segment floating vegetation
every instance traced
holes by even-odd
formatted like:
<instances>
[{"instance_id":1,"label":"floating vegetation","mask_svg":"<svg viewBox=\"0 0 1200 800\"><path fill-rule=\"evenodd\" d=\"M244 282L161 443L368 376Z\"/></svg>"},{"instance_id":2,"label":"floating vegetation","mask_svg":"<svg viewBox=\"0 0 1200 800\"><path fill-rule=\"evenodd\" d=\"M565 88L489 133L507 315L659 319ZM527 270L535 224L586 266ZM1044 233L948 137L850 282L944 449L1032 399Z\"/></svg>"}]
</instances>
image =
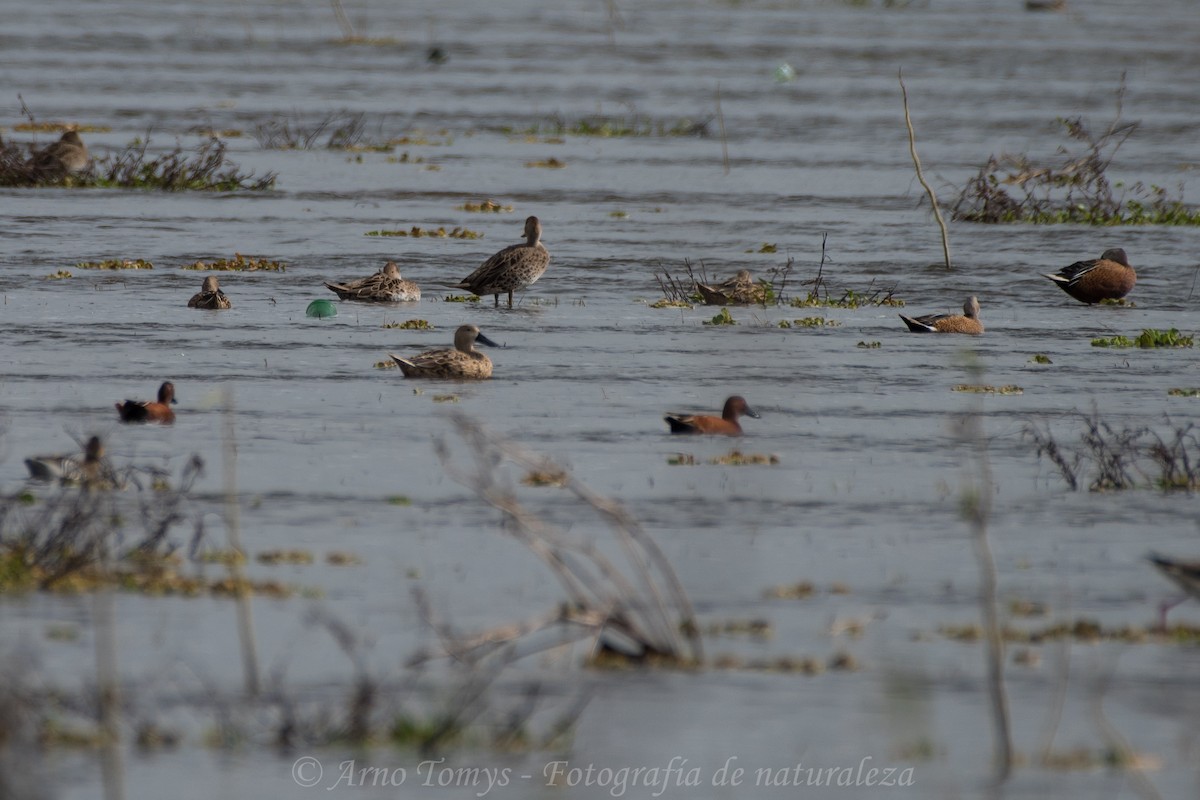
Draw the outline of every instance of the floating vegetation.
<instances>
[{"instance_id":1,"label":"floating vegetation","mask_svg":"<svg viewBox=\"0 0 1200 800\"><path fill-rule=\"evenodd\" d=\"M472 294L468 295L447 295L442 298L442 302L456 303L479 302L481 298L477 295Z\"/></svg>"},{"instance_id":2,"label":"floating vegetation","mask_svg":"<svg viewBox=\"0 0 1200 800\"><path fill-rule=\"evenodd\" d=\"M709 458L705 463L709 465L732 466L767 465L776 465L780 463L779 456L774 454L763 454L743 453L736 449L727 454ZM685 453L678 453L668 456L667 461L668 465L677 466L694 466L700 463L693 454Z\"/></svg>"},{"instance_id":3,"label":"floating vegetation","mask_svg":"<svg viewBox=\"0 0 1200 800\"><path fill-rule=\"evenodd\" d=\"M629 213L622 210L615 210L610 212L609 212L608 216L612 218L619 219L624 219L629 217Z\"/></svg>"},{"instance_id":4,"label":"floating vegetation","mask_svg":"<svg viewBox=\"0 0 1200 800\"><path fill-rule=\"evenodd\" d=\"M905 307L905 301L894 297L893 293L894 289L879 289L866 293L859 293L847 288L839 297L832 297L827 294L821 295L819 289L814 289L803 297L792 298L789 302L789 306L797 308L819 307L853 309L868 306Z\"/></svg>"},{"instance_id":5,"label":"floating vegetation","mask_svg":"<svg viewBox=\"0 0 1200 800\"><path fill-rule=\"evenodd\" d=\"M286 270L286 262L269 260L263 257L247 256L236 252L233 259L221 258L207 262L199 260L191 264L181 266L180 269L202 271L242 271L246 272L261 271L271 271L282 272Z\"/></svg>"},{"instance_id":6,"label":"floating vegetation","mask_svg":"<svg viewBox=\"0 0 1200 800\"><path fill-rule=\"evenodd\" d=\"M308 550L271 550L261 552L256 555L256 561L261 564L272 565L288 564L293 565L308 565L314 563L314 555Z\"/></svg>"},{"instance_id":7,"label":"floating vegetation","mask_svg":"<svg viewBox=\"0 0 1200 800\"><path fill-rule=\"evenodd\" d=\"M751 249L744 251L747 253L772 254L777 252L777 245L770 243L763 243L757 250Z\"/></svg>"},{"instance_id":8,"label":"floating vegetation","mask_svg":"<svg viewBox=\"0 0 1200 800\"><path fill-rule=\"evenodd\" d=\"M1116 429L1098 416L1094 410L1090 416L1078 415L1084 427L1080 442L1069 446L1061 446L1047 427L1044 431L1033 424L1026 425L1023 435L1034 443L1038 458L1045 457L1056 467L1070 488L1075 491L1085 480L1090 491L1106 491L1132 489L1144 486L1167 490L1193 491L1200 488L1200 441L1194 423L1174 424L1167 417L1168 431L1163 434L1146 427Z\"/></svg>"},{"instance_id":9,"label":"floating vegetation","mask_svg":"<svg viewBox=\"0 0 1200 800\"><path fill-rule=\"evenodd\" d=\"M874 341L859 341L856 346L859 348L872 349L877 349L881 347L881 342L873 340Z\"/></svg>"},{"instance_id":10,"label":"floating vegetation","mask_svg":"<svg viewBox=\"0 0 1200 800\"><path fill-rule=\"evenodd\" d=\"M1017 617L1042 617L1046 615L1048 610L1044 603L1021 598L1015 598L1009 601L1008 608L1010 614Z\"/></svg>"},{"instance_id":11,"label":"floating vegetation","mask_svg":"<svg viewBox=\"0 0 1200 800\"><path fill-rule=\"evenodd\" d=\"M694 308L693 304L682 300L672 300L664 298L649 305L650 308L658 309L665 308L679 308L690 309Z\"/></svg>"},{"instance_id":12,"label":"floating vegetation","mask_svg":"<svg viewBox=\"0 0 1200 800\"><path fill-rule=\"evenodd\" d=\"M526 162L525 166L529 168L561 169L566 167L566 163L556 157L552 157L544 160Z\"/></svg>"},{"instance_id":13,"label":"floating vegetation","mask_svg":"<svg viewBox=\"0 0 1200 800\"><path fill-rule=\"evenodd\" d=\"M1047 355L1043 354L1035 354L1028 360L1032 363L1047 365L1053 363Z\"/></svg>"},{"instance_id":14,"label":"floating vegetation","mask_svg":"<svg viewBox=\"0 0 1200 800\"><path fill-rule=\"evenodd\" d=\"M421 319L410 319L403 322L389 322L382 325L382 328L387 329L418 330L433 330L434 328L427 320Z\"/></svg>"},{"instance_id":15,"label":"floating vegetation","mask_svg":"<svg viewBox=\"0 0 1200 800\"><path fill-rule=\"evenodd\" d=\"M810 581L803 581L795 584L777 586L767 589L764 595L767 599L786 599L791 600L802 599L806 599L813 596L816 592L816 587Z\"/></svg>"},{"instance_id":16,"label":"floating vegetation","mask_svg":"<svg viewBox=\"0 0 1200 800\"><path fill-rule=\"evenodd\" d=\"M1092 346L1097 347L1126 348L1132 347L1147 348L1170 347L1193 347L1193 337L1182 335L1175 327L1165 331L1154 329L1144 329L1139 336L1133 339L1121 335L1105 338L1096 338L1091 341Z\"/></svg>"},{"instance_id":17,"label":"floating vegetation","mask_svg":"<svg viewBox=\"0 0 1200 800\"><path fill-rule=\"evenodd\" d=\"M1200 388L1173 388L1167 391L1169 396L1192 397L1200 397Z\"/></svg>"},{"instance_id":18,"label":"floating vegetation","mask_svg":"<svg viewBox=\"0 0 1200 800\"><path fill-rule=\"evenodd\" d=\"M730 313L728 308L723 308L709 320L702 321L704 325L712 325L716 326L723 325L736 325L737 323Z\"/></svg>"},{"instance_id":19,"label":"floating vegetation","mask_svg":"<svg viewBox=\"0 0 1200 800\"><path fill-rule=\"evenodd\" d=\"M189 129L188 133L207 138L240 138L245 136L245 131L238 129L226 129L218 131L214 129L205 127Z\"/></svg>"},{"instance_id":20,"label":"floating vegetation","mask_svg":"<svg viewBox=\"0 0 1200 800\"><path fill-rule=\"evenodd\" d=\"M359 565L363 562L359 557L353 554L339 551L332 551L326 554L325 563L334 566L352 566Z\"/></svg>"},{"instance_id":21,"label":"floating vegetation","mask_svg":"<svg viewBox=\"0 0 1200 800\"><path fill-rule=\"evenodd\" d=\"M1121 120L1124 79L1116 93L1116 115L1100 135L1094 135L1081 117L1058 119L1068 143L1057 148L1053 161L1039 161L1024 154L991 156L962 190L952 212L953 219L985 223L1079 224L1102 225L1200 225L1200 209L1183 204L1182 195L1171 197L1165 188L1138 182L1130 186L1111 182L1106 173L1121 146L1137 131L1140 123Z\"/></svg>"},{"instance_id":22,"label":"floating vegetation","mask_svg":"<svg viewBox=\"0 0 1200 800\"><path fill-rule=\"evenodd\" d=\"M431 400L436 403L456 403L460 402L460 396L456 394L438 394L431 396Z\"/></svg>"},{"instance_id":23,"label":"floating vegetation","mask_svg":"<svg viewBox=\"0 0 1200 800\"><path fill-rule=\"evenodd\" d=\"M113 270L126 270L153 269L153 263L142 259L108 259L108 260L89 262L79 262L75 266L80 269Z\"/></svg>"},{"instance_id":24,"label":"floating vegetation","mask_svg":"<svg viewBox=\"0 0 1200 800\"><path fill-rule=\"evenodd\" d=\"M409 163L418 164L425 164L425 158L414 156L410 157L409 153L406 151L397 156L390 156L386 159L387 163L396 163L405 164Z\"/></svg>"},{"instance_id":25,"label":"floating vegetation","mask_svg":"<svg viewBox=\"0 0 1200 800\"><path fill-rule=\"evenodd\" d=\"M412 502L411 499L403 495L392 495L387 498L388 504L395 506L411 506Z\"/></svg>"},{"instance_id":26,"label":"floating vegetation","mask_svg":"<svg viewBox=\"0 0 1200 800\"><path fill-rule=\"evenodd\" d=\"M373 366L377 369L396 369L400 367L396 362L391 359L387 359L389 360L375 362Z\"/></svg>"},{"instance_id":27,"label":"floating vegetation","mask_svg":"<svg viewBox=\"0 0 1200 800\"><path fill-rule=\"evenodd\" d=\"M555 465L548 465L547 467L531 469L521 478L521 483L532 486L546 486L561 487L565 485L569 478L568 472Z\"/></svg>"},{"instance_id":28,"label":"floating vegetation","mask_svg":"<svg viewBox=\"0 0 1200 800\"><path fill-rule=\"evenodd\" d=\"M707 136L711 117L699 122L684 118L672 121L655 120L650 117L636 114L629 116L612 116L595 114L570 122L557 116L520 132L510 128L505 131L511 135L562 137L566 135L610 138L615 137L648 137Z\"/></svg>"},{"instance_id":29,"label":"floating vegetation","mask_svg":"<svg viewBox=\"0 0 1200 800\"><path fill-rule=\"evenodd\" d=\"M61 133L69 130L73 130L79 133L102 133L111 132L111 127L102 125L80 124L55 121L32 121L19 123L13 125L13 130L17 132L42 133Z\"/></svg>"},{"instance_id":30,"label":"floating vegetation","mask_svg":"<svg viewBox=\"0 0 1200 800\"><path fill-rule=\"evenodd\" d=\"M736 466L759 465L776 465L780 463L779 455L767 454L744 453L735 449L728 454L711 458L708 463L715 465Z\"/></svg>"},{"instance_id":31,"label":"floating vegetation","mask_svg":"<svg viewBox=\"0 0 1200 800\"><path fill-rule=\"evenodd\" d=\"M1009 395L1018 395L1023 394L1023 388L1016 385L1006 385L1000 386L984 385L960 384L953 387L952 391L958 392Z\"/></svg>"},{"instance_id":32,"label":"floating vegetation","mask_svg":"<svg viewBox=\"0 0 1200 800\"><path fill-rule=\"evenodd\" d=\"M794 325L800 327L838 327L842 325L841 321L823 318L819 316L807 317L793 320Z\"/></svg>"},{"instance_id":33,"label":"floating vegetation","mask_svg":"<svg viewBox=\"0 0 1200 800\"><path fill-rule=\"evenodd\" d=\"M1074 641L1092 644L1102 642L1121 642L1129 644L1137 644L1171 642L1200 644L1200 627L1178 624L1164 630L1153 627L1128 625L1106 628L1096 620L1081 618L1072 621L1056 622L1040 628L1023 629L1005 625L1000 632L1005 642L1020 644L1038 644L1055 641ZM963 625L940 625L936 633L947 639L968 643L982 640L984 634L981 625L971 623Z\"/></svg>"},{"instance_id":34,"label":"floating vegetation","mask_svg":"<svg viewBox=\"0 0 1200 800\"><path fill-rule=\"evenodd\" d=\"M65 270L59 270L44 277L47 280L58 280L69 279L73 277L72 272Z\"/></svg>"},{"instance_id":35,"label":"floating vegetation","mask_svg":"<svg viewBox=\"0 0 1200 800\"><path fill-rule=\"evenodd\" d=\"M455 227L448 232L444 226L436 229L424 229L418 226L414 226L407 230L383 230L369 231L364 235L369 236L384 237L441 238L464 239L472 240L482 238L483 234L461 227Z\"/></svg>"},{"instance_id":36,"label":"floating vegetation","mask_svg":"<svg viewBox=\"0 0 1200 800\"><path fill-rule=\"evenodd\" d=\"M471 213L508 213L513 211L514 207L510 205L504 205L488 198L477 203L468 201L462 205L455 207L459 210Z\"/></svg>"},{"instance_id":37,"label":"floating vegetation","mask_svg":"<svg viewBox=\"0 0 1200 800\"><path fill-rule=\"evenodd\" d=\"M1127 298L1121 297L1123 298L1103 298L1099 300L1099 305L1127 307L1136 307L1135 303Z\"/></svg>"},{"instance_id":38,"label":"floating vegetation","mask_svg":"<svg viewBox=\"0 0 1200 800\"><path fill-rule=\"evenodd\" d=\"M768 639L774 637L774 629L772 624L769 620L762 618L755 618L751 619L734 619L711 622L704 626L705 634L713 636L747 636L760 639Z\"/></svg>"}]
</instances>

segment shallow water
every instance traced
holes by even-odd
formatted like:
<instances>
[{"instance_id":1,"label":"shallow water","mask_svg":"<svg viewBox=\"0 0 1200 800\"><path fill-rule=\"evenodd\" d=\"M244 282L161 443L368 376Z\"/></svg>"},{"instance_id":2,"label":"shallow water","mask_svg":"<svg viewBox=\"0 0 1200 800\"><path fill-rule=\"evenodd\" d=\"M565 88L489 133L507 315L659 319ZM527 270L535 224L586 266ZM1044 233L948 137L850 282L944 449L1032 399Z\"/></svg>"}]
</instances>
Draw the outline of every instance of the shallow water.
<instances>
[{"instance_id":1,"label":"shallow water","mask_svg":"<svg viewBox=\"0 0 1200 800\"><path fill-rule=\"evenodd\" d=\"M593 693L565 756L575 765L664 767L677 755L702 771L704 787L671 787L662 797L796 796L796 787L711 785L729 757L748 767L912 766L914 788L857 787L857 794L973 796L984 792L990 748L981 646L941 638L938 626L976 622L978 572L959 500L977 462L955 433L962 413L982 409L994 486L990 531L1003 598L1044 602L1049 612L1018 627L1093 617L1107 627L1149 624L1171 589L1141 558L1149 550L1198 557L1194 496L1148 492L1071 493L1022 433L1034 422L1073 442L1092 408L1117 427L1190 422L1196 401L1166 391L1200 384L1195 352L1093 349L1091 338L1173 326L1191 334L1199 233L1188 229L951 225L955 270L948 273L908 155L895 72L903 67L922 159L945 201L991 152L1051 153L1060 142L1054 118L1082 114L1101 128L1125 73L1124 117L1142 121L1112 167L1114 177L1175 187L1195 169L1200 37L1189 2L1080 3L1063 14L1026 14L1019 3L928 3L895 10L830 2L617 5L621 24L613 27L604 4L548 10L530 2L346 6L360 33L395 43L347 45L324 3L2 3L0 51L6 85L41 117L111 127L84 139L100 155L150 131L155 147L192 146L197 127L246 131L228 143L244 170L279 172L277 191L252 196L44 189L0 191L0 289L6 334L0 348L1 484L18 488L27 454L72 448L71 435L103 434L116 460L178 467L194 452L209 464L192 506L221 546L223 389L233 395L241 530L250 552L290 547L314 552L315 566L250 566L251 574L320 590L320 598L254 602L262 658L299 698L342 698L354 673L348 657L306 614L314 606L343 621L365 641L364 662L385 681L403 680L402 661L433 638L412 600L416 587L460 630L528 618L562 599L552 576L500 530L499 517L444 473L431 442L451 434L450 407L566 464L589 487L621 500L667 552L704 621L767 618L773 638L710 637L708 653L818 658L848 651L862 668L810 677L713 670L692 674L580 672L573 657L514 665L493 690L501 707L536 680L551 699ZM134 718L156 719L189 732L179 750L127 757L129 795L289 796L294 752L206 749L207 694L235 703L241 677L232 608L226 601L120 596L116 636ZM1032 759L1063 696L1057 749L1107 747L1092 713L1096 696L1129 745L1159 762L1149 776L1164 798L1197 794L1200 651L1193 646L1078 644L1040 646L1040 667L1007 666L1017 748ZM732 309L737 327L703 326L717 309L655 310L657 271L682 272L684 258L722 277L744 266L760 276L794 258L792 293L817 274L826 232L825 278L834 290L894 289L912 314L955 310L976 293L988 333L978 339L908 335L893 309ZM44 681L75 687L93 680L90 599L29 595L2 601L6 645L34 652ZM454 282L519 235L527 213L541 217L553 264L512 310L441 302L437 282ZM492 382L418 387L374 362L446 344L465 321L499 341ZM725 455L731 442L669 438L663 412L715 410L735 391L760 411L738 448L780 457L775 467L669 466L671 454ZM281 118L310 124L341 110L364 113L368 138L412 137L392 154L263 150L251 135L256 125ZM1140 272L1132 309L1077 305L1038 275L1122 245ZM334 320L305 318L324 281L367 275L391 257L426 290L422 303L387 308L342 303ZM544 126L593 114L706 123L707 136L551 139ZM1003 790L1009 797L1131 795L1123 773L1025 768ZM212 314L184 308L204 276L177 266L240 252L288 261L286 273L221 273L233 310ZM562 796L541 778L554 753L515 757L475 751L451 755L453 765L512 767L515 779L487 796ZM168 429L118 427L111 403L148 395L166 378L179 390L179 423ZM100 771L89 752L41 757L35 771L58 797L96 797ZM604 529L557 490L519 487L522 500L586 538ZM410 773L403 787L361 787L357 796L446 796L417 778L419 755L383 749L357 758ZM364 237L366 231L417 226L475 229L480 240ZM72 265L102 258L148 258L155 270L99 274ZM958 383L1019 384L1023 395L982 397L950 391ZM818 588L808 600L764 600L767 588L805 580ZM455 207L490 197L515 208L511 214L468 214ZM318 749L328 789L347 752ZM840 327L779 329L777 321L820 315ZM725 173L715 104L718 83L731 167ZM569 797L613 797L614 786L571 787ZM388 330L383 323L420 317L433 331ZM358 555L360 566L325 566L329 551ZM452 674L437 668L425 676L433 698ZM795 82L774 82L781 61L796 68ZM4 136L23 118L9 97ZM79 631L72 641L47 635L59 623ZM436 43L450 58L431 66L424 55ZM843 794L846 789L804 786L806 795ZM526 167L553 156L566 168Z\"/></svg>"}]
</instances>

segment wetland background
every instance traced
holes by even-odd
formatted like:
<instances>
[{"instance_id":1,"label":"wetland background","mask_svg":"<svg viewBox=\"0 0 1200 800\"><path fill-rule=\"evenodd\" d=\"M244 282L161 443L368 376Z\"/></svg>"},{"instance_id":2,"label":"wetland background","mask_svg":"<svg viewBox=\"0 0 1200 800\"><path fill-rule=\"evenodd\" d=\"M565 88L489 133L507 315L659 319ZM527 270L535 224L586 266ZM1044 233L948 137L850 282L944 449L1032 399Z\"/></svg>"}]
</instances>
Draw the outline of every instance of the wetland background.
<instances>
[{"instance_id":1,"label":"wetland background","mask_svg":"<svg viewBox=\"0 0 1200 800\"><path fill-rule=\"evenodd\" d=\"M438 644L412 593L463 632L524 619L562 600L556 581L503 530L501 516L445 473L433 449L440 436L461 456L448 407L562 464L591 489L619 500L664 550L696 608L713 663L698 671L581 669L582 649L512 663L488 685L484 726L538 696L532 730L589 696L566 740L502 750L475 739L448 749L449 766L507 766L538 777L547 762L661 768L678 755L709 778L733 755L746 767L912 766L915 787L849 789L861 795L972 797L985 793L992 766L982 643L954 634L979 622L979 571L961 506L980 461L960 435L964 415L979 411L991 475L989 528L1004 623L1025 631L1092 620L1104 630L1150 627L1170 588L1143 559L1147 550L1200 557L1193 492L1071 492L1024 433L1033 424L1073 445L1093 410L1119 429L1187 425L1197 400L1167 392L1200 385L1194 350L1096 349L1092 338L1171 328L1195 332L1196 228L950 225L955 269L948 271L909 159L896 74L903 67L923 165L946 202L992 153L1055 154L1061 116L1108 122L1124 79L1124 119L1141 121L1110 167L1111 178L1196 192L1200 35L1191 1L1073 2L1061 13L1027 13L1019 2L829 2L345 3L342 23L325 2L0 2L4 139L50 143L58 132L22 132L21 98L39 120L79 123L94 157L149 136L153 153L197 146L216 130L241 170L277 174L274 191L169 193L57 187L0 191L1 481L7 494L23 491L25 456L74 448L73 436L104 435L111 458L180 472L193 452L207 463L171 536L185 560L199 519L202 549L225 549L224 425L236 432L236 506L250 577L283 585L285 597L254 596L252 609L264 683L316 728L337 729L362 674L381 685L374 715L430 717L460 694L462 668L442 661L406 668L412 653ZM414 770L425 756L405 746L274 746L285 705L245 704L234 604L224 597L114 595L125 780L130 796L292 796L297 756L319 757L329 786L343 759ZM1151 796L1139 768L1162 797L1194 797L1200 789L1200 647L1159 638L1096 640L1086 634L1009 647L1005 663L1014 741L1023 761L999 793L1005 797ZM0 597L4 672L60 726L86 728L96 687L93 597L25 591ZM892 290L906 308L731 308L736 326L705 325L717 309L653 309L660 271L682 272L684 258L723 278L744 267L763 277L793 260L787 293L801 298L819 271L832 294ZM540 216L552 266L513 310L446 302L438 281L458 281L498 248L517 241L526 214ZM1 765L12 796L93 797L101 791L101 759L91 746L10 746ZM468 321L497 341L495 379L478 385L424 386L374 366L387 355L443 346ZM1083 307L1038 274L1121 245L1140 274L1130 307ZM735 392L760 411L738 449L779 456L777 465L711 465L732 443L668 437L664 411L714 411ZM305 318L324 281L368 275L390 258L426 292L420 304L379 307L341 303L336 319ZM204 276L180 266L241 253L286 262L285 272L220 273L233 310L201 313L184 307ZM521 484L521 471L503 467L522 501L585 540L605 529L559 489ZM896 314L955 310L974 293L988 331L978 339L908 335ZM163 379L176 383L179 421L170 429L117 426L112 402L150 395ZM793 787L713 787L667 790L694 797L795 796ZM362 796L446 796L411 777L403 787L354 788ZM81 271L79 261L146 258L154 270ZM367 236L416 227L472 230L483 238ZM536 779L495 788L488 796L562 796ZM175 746L135 745L145 726L175 734ZM1019 395L953 392L962 383L1022 387ZM359 147L328 149L328 132L349 124ZM306 149L270 146L331 121ZM310 553L314 563L263 563L272 550ZM462 206L491 198L512 212L475 213ZM612 797L611 786L575 786L569 796ZM779 327L779 322L818 316L837 325ZM1139 757L1121 761L1112 728ZM384 328L417 317L433 330ZM1172 611L1172 620L1200 618L1194 604ZM806 786L811 797L848 791Z\"/></svg>"}]
</instances>

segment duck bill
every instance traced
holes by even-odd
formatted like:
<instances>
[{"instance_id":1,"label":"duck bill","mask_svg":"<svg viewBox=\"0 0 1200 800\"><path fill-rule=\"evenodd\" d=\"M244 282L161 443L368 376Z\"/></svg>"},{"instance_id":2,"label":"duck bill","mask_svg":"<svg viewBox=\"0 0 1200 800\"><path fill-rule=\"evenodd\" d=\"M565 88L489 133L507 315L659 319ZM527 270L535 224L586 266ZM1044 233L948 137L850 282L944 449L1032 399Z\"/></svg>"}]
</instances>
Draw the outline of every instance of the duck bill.
<instances>
[{"instance_id":1,"label":"duck bill","mask_svg":"<svg viewBox=\"0 0 1200 800\"><path fill-rule=\"evenodd\" d=\"M754 410L747 405L744 409L744 414L752 418L760 419L760 415Z\"/></svg>"},{"instance_id":2,"label":"duck bill","mask_svg":"<svg viewBox=\"0 0 1200 800\"><path fill-rule=\"evenodd\" d=\"M476 336L476 342L481 343L488 346L495 347L501 347L498 344L483 334L479 332Z\"/></svg>"}]
</instances>

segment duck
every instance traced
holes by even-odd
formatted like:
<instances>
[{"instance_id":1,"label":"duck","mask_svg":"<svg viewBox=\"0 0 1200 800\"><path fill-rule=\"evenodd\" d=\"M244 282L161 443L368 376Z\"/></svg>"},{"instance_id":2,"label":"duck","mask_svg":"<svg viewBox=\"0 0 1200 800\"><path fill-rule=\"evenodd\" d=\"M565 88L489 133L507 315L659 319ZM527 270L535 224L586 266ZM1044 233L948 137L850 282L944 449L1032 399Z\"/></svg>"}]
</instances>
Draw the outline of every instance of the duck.
<instances>
[{"instance_id":1,"label":"duck","mask_svg":"<svg viewBox=\"0 0 1200 800\"><path fill-rule=\"evenodd\" d=\"M495 347L499 346L482 333L476 325L469 324L458 327L454 339L454 349L443 349L426 351L406 359L390 353L389 357L399 366L406 378L446 379L489 379L492 374L493 366L489 357L473 348L476 342Z\"/></svg>"},{"instance_id":2,"label":"duck","mask_svg":"<svg viewBox=\"0 0 1200 800\"><path fill-rule=\"evenodd\" d=\"M749 270L742 269L734 277L714 286L697 282L696 287L706 305L740 305L761 304L765 302L766 296L766 288L761 284L754 281Z\"/></svg>"},{"instance_id":3,"label":"duck","mask_svg":"<svg viewBox=\"0 0 1200 800\"><path fill-rule=\"evenodd\" d=\"M744 415L757 419L761 416L751 408L743 397L735 394L726 400L720 417L705 415L687 415L671 414L663 417L669 425L671 434L694 434L739 436L744 433L738 421L739 416Z\"/></svg>"},{"instance_id":4,"label":"duck","mask_svg":"<svg viewBox=\"0 0 1200 800\"><path fill-rule=\"evenodd\" d=\"M175 419L175 415L169 405L178 403L175 397L175 388L172 382L163 382L158 391L156 402L127 400L115 404L121 421L128 423L151 423L172 424Z\"/></svg>"},{"instance_id":5,"label":"duck","mask_svg":"<svg viewBox=\"0 0 1200 800\"><path fill-rule=\"evenodd\" d=\"M1053 274L1044 274L1070 296L1083 303L1094 304L1106 300L1117 300L1122 298L1134 288L1137 279L1136 272L1129 264L1125 250L1121 248L1112 248L1103 252L1099 259L1076 262Z\"/></svg>"},{"instance_id":6,"label":"duck","mask_svg":"<svg viewBox=\"0 0 1200 800\"><path fill-rule=\"evenodd\" d=\"M76 130L66 130L59 140L34 153L28 164L35 172L39 180L52 181L59 180L70 174L83 171L89 163L90 157L85 144Z\"/></svg>"},{"instance_id":7,"label":"duck","mask_svg":"<svg viewBox=\"0 0 1200 800\"><path fill-rule=\"evenodd\" d=\"M1146 557L1157 569L1186 593L1184 597L1176 600L1163 603L1160 607L1160 626L1165 630L1167 612L1190 597L1200 600L1200 561L1183 561L1151 553Z\"/></svg>"},{"instance_id":8,"label":"duck","mask_svg":"<svg viewBox=\"0 0 1200 800\"><path fill-rule=\"evenodd\" d=\"M207 310L223 310L231 308L231 302L220 288L216 277L211 275L204 278L201 291L191 297L187 304L189 308L195 308Z\"/></svg>"},{"instance_id":9,"label":"duck","mask_svg":"<svg viewBox=\"0 0 1200 800\"><path fill-rule=\"evenodd\" d=\"M31 480L48 482L57 481L62 485L78 485L88 489L101 489L124 488L126 482L114 469L104 454L103 442L99 436L91 436L85 444L83 453L56 455L33 456L25 459L26 466L29 471Z\"/></svg>"},{"instance_id":10,"label":"duck","mask_svg":"<svg viewBox=\"0 0 1200 800\"><path fill-rule=\"evenodd\" d=\"M452 284L453 288L464 289L480 296L494 295L494 307L498 307L500 294L507 292L509 309L513 304L513 292L535 283L546 270L550 261L550 254L541 243L542 227L537 216L530 216L526 219L524 229L525 243L509 246L492 255L477 269L457 284Z\"/></svg>"},{"instance_id":11,"label":"duck","mask_svg":"<svg viewBox=\"0 0 1200 800\"><path fill-rule=\"evenodd\" d=\"M903 314L899 315L911 332L926 333L959 333L973 335L980 335L985 331L979 319L980 306L976 297L971 295L964 303L962 315L948 314L934 314L918 317L908 317Z\"/></svg>"},{"instance_id":12,"label":"duck","mask_svg":"<svg viewBox=\"0 0 1200 800\"><path fill-rule=\"evenodd\" d=\"M337 294L340 299L365 302L404 302L419 301L421 296L420 288L415 282L403 279L397 264L389 260L379 271L370 276L343 284L324 282L326 287Z\"/></svg>"}]
</instances>

